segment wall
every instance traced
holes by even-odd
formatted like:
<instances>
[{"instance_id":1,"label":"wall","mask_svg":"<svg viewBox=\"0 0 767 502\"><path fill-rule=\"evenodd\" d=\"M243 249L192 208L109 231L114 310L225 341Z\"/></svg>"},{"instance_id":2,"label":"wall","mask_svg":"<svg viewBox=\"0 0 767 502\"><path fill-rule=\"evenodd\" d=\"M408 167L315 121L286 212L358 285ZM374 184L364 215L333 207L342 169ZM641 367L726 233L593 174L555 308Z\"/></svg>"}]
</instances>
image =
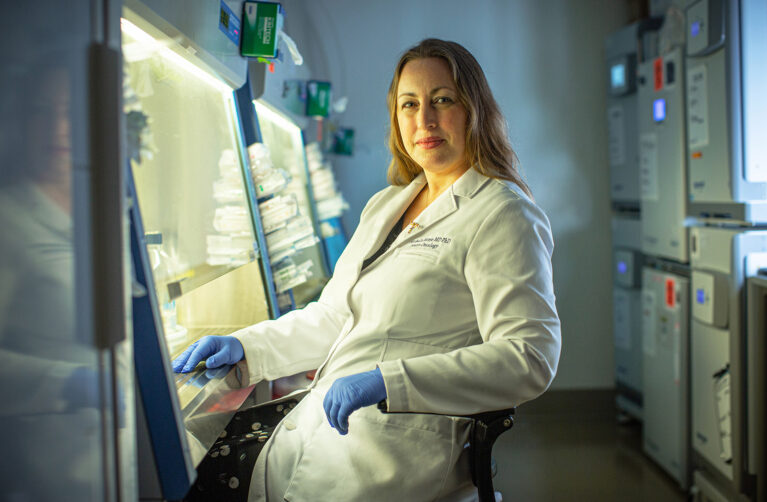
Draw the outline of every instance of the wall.
<instances>
[{"instance_id":1,"label":"wall","mask_svg":"<svg viewBox=\"0 0 767 502\"><path fill-rule=\"evenodd\" d=\"M611 270L606 115L606 87L604 79L603 36L628 22L633 2L610 0L537 0L491 1L472 3L449 0L365 2L350 0L283 1L287 14L285 30L297 41L316 78L333 82L334 98L349 97L349 107L341 117L342 125L355 128L355 154L349 158L335 156L333 160L340 186L351 207L343 219L348 233L355 229L361 209L372 194L386 186L385 171L390 157L385 145L388 122L385 98L395 62L402 51L425 37L448 38L463 44L476 56L509 123L511 140L538 203L549 214L555 239L554 269L558 308L562 322L563 352L554 388L612 388L614 381L611 300Z\"/></svg>"}]
</instances>

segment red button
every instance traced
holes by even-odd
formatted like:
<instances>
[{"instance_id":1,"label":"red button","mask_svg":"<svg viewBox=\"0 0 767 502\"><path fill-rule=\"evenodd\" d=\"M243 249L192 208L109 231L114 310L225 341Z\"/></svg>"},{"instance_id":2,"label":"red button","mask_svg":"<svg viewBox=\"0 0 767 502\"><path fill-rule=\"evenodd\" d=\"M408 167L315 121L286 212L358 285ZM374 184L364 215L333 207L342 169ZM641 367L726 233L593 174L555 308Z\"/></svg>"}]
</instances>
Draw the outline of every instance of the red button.
<instances>
[{"instance_id":1,"label":"red button","mask_svg":"<svg viewBox=\"0 0 767 502\"><path fill-rule=\"evenodd\" d=\"M667 278L665 281L666 299L666 303L667 307L671 308L675 307L676 294L675 287L675 283L674 279Z\"/></svg>"},{"instance_id":2,"label":"red button","mask_svg":"<svg viewBox=\"0 0 767 502\"><path fill-rule=\"evenodd\" d=\"M664 82L663 75L663 59L660 57L655 59L653 63L654 71L654 90L657 91L662 90Z\"/></svg>"}]
</instances>

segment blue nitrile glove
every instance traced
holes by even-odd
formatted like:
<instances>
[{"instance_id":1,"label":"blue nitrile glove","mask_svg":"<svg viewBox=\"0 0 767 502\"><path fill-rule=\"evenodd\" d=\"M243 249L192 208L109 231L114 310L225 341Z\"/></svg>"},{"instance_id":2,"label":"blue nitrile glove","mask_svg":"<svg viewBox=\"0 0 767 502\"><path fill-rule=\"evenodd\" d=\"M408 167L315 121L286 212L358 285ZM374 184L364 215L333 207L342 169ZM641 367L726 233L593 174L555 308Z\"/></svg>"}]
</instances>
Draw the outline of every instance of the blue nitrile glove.
<instances>
[{"instance_id":1,"label":"blue nitrile glove","mask_svg":"<svg viewBox=\"0 0 767 502\"><path fill-rule=\"evenodd\" d=\"M334 382L324 398L323 406L331 426L338 430L341 435L348 434L348 419L351 413L362 407L376 404L387 397L384 381L380 369L370 371L339 378Z\"/></svg>"},{"instance_id":2,"label":"blue nitrile glove","mask_svg":"<svg viewBox=\"0 0 767 502\"><path fill-rule=\"evenodd\" d=\"M206 368L216 368L225 365L235 364L244 358L244 350L241 343L237 338L230 336L206 336L191 345L180 355L173 361L172 366L174 371L178 373L186 373L194 369L201 360L206 359Z\"/></svg>"}]
</instances>

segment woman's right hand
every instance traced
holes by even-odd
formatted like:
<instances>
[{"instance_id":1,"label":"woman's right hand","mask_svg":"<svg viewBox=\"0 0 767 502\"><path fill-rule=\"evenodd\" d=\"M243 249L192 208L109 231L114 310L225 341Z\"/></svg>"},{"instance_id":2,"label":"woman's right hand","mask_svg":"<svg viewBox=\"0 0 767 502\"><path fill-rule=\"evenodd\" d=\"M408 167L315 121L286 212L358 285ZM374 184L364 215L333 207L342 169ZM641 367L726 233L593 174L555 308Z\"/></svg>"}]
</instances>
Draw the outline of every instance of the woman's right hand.
<instances>
[{"instance_id":1,"label":"woman's right hand","mask_svg":"<svg viewBox=\"0 0 767 502\"><path fill-rule=\"evenodd\" d=\"M244 358L244 350L241 344L237 338L230 336L206 336L192 344L180 355L172 362L172 367L175 372L180 373L186 373L194 369L200 361L206 360L206 368L216 368L225 365L230 365L235 364Z\"/></svg>"}]
</instances>

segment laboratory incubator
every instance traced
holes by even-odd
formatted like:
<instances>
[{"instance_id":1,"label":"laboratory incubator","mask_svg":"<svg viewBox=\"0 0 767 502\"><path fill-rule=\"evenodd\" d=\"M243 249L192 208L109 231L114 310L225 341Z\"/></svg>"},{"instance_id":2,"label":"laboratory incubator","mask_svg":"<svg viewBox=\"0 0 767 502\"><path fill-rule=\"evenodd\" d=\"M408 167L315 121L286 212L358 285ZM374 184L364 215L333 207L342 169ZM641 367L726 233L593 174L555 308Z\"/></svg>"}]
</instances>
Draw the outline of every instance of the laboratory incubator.
<instances>
[{"instance_id":1,"label":"laboratory incubator","mask_svg":"<svg viewBox=\"0 0 767 502\"><path fill-rule=\"evenodd\" d=\"M764 229L767 218L767 148L763 139L763 124L767 103L761 90L767 77L762 61L767 50L763 26L767 11L766 3L756 0L700 0L688 2L685 11L685 64L687 75L686 94L689 212L698 222L690 234L692 276L691 395L693 464L696 488L711 498L756 497L759 446L754 411L764 406L764 395L758 395L761 384L753 379L763 362L755 359L751 324L760 308L746 301L746 278L753 276L763 267L767 248Z\"/></svg>"},{"instance_id":2,"label":"laboratory incubator","mask_svg":"<svg viewBox=\"0 0 767 502\"><path fill-rule=\"evenodd\" d=\"M687 199L687 173L685 138L683 48L675 45L665 53L640 63L638 70L638 119L642 250L651 266L644 269L642 286L643 312L643 362L644 414L643 449L678 482L683 490L690 485L689 438L689 289Z\"/></svg>"},{"instance_id":3,"label":"laboratory incubator","mask_svg":"<svg viewBox=\"0 0 767 502\"><path fill-rule=\"evenodd\" d=\"M764 20L767 16L767 4L758 0L698 0L689 4L686 10L686 42L685 63L687 75L686 121L688 125L689 194L692 215L706 219L724 219L753 224L767 224L767 145L764 140L764 118L767 114L767 101L763 91L767 75L764 62L765 49Z\"/></svg>"},{"instance_id":4,"label":"laboratory incubator","mask_svg":"<svg viewBox=\"0 0 767 502\"><path fill-rule=\"evenodd\" d=\"M746 493L750 491L749 471L760 448L752 436L755 425L753 412L764 397L754 394L761 385L752 377L763 362L753 359L753 339L747 336L747 319L756 315L758 311L747 310L745 281L767 267L767 230L746 230L736 227L709 227L691 228L692 272L691 284L692 306L691 339L691 442L698 470L697 476L720 488L725 493Z\"/></svg>"},{"instance_id":5,"label":"laboratory incubator","mask_svg":"<svg viewBox=\"0 0 767 502\"><path fill-rule=\"evenodd\" d=\"M640 181L642 249L644 253L683 263L689 262L687 230L687 168L685 142L685 117L683 51L682 47L675 47L667 53L639 64L637 77L639 82L638 91L639 174Z\"/></svg>"}]
</instances>

